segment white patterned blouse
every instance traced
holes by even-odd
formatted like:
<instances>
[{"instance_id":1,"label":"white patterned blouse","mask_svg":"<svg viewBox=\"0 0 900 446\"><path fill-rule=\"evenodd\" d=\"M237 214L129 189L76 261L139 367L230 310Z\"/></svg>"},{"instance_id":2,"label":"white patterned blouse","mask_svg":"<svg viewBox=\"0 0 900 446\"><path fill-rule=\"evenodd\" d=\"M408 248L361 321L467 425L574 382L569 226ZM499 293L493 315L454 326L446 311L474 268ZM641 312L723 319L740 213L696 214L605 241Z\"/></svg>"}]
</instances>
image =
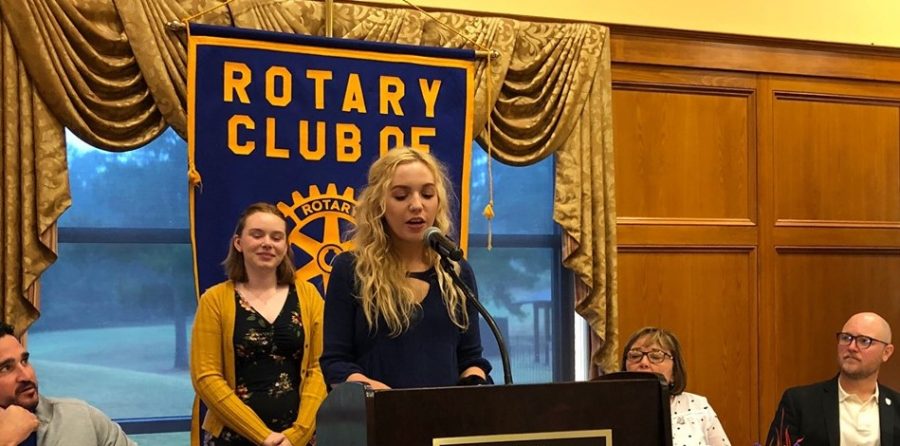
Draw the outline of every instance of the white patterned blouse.
<instances>
[{"instance_id":1,"label":"white patterned blouse","mask_svg":"<svg viewBox=\"0 0 900 446\"><path fill-rule=\"evenodd\" d=\"M672 398L671 405L672 431L673 437L673 446L730 446L730 442L715 412L705 397L687 392L684 392Z\"/></svg>"}]
</instances>

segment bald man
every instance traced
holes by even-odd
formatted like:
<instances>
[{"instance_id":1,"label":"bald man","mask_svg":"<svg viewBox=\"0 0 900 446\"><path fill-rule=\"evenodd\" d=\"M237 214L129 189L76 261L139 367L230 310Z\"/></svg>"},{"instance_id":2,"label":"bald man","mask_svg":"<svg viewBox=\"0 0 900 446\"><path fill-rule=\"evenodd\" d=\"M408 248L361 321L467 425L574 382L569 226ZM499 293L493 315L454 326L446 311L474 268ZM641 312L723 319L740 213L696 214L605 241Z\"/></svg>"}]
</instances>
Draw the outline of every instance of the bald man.
<instances>
[{"instance_id":1,"label":"bald man","mask_svg":"<svg viewBox=\"0 0 900 446\"><path fill-rule=\"evenodd\" d=\"M789 389L785 391L770 427L767 443L774 442L778 432L788 431L792 442L802 437L802 446L892 446L900 443L900 396L893 390L878 383L879 368L891 357L894 350L890 325L878 314L868 312L853 315L836 335L839 372L835 378L824 382Z\"/></svg>"}]
</instances>

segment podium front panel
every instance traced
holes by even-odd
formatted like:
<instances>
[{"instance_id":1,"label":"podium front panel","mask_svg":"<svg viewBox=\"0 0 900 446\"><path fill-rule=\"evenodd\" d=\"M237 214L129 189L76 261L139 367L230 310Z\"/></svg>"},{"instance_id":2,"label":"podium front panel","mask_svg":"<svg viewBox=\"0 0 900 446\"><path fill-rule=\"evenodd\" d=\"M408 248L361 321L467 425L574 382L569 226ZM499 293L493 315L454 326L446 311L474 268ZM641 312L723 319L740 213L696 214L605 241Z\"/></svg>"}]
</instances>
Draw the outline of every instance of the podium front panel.
<instances>
[{"instance_id":1,"label":"podium front panel","mask_svg":"<svg viewBox=\"0 0 900 446\"><path fill-rule=\"evenodd\" d=\"M527 385L461 387L372 391L355 384L338 385L320 409L318 446L441 446L445 445L500 446L643 446L671 446L671 431L667 391L655 378Z\"/></svg>"}]
</instances>

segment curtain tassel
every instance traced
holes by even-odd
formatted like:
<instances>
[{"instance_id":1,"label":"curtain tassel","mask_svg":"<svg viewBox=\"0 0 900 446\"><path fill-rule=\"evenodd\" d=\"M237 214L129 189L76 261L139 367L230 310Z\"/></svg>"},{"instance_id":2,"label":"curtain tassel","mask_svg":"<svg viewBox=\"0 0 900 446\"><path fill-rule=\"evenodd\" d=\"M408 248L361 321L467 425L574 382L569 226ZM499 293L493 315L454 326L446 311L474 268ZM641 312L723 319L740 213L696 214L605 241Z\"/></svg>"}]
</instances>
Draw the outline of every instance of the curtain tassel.
<instances>
[{"instance_id":1,"label":"curtain tassel","mask_svg":"<svg viewBox=\"0 0 900 446\"><path fill-rule=\"evenodd\" d=\"M487 220L488 224L487 245L487 249L490 251L492 248L492 221L495 216L493 206L493 200L490 200L483 210L482 214Z\"/></svg>"}]
</instances>

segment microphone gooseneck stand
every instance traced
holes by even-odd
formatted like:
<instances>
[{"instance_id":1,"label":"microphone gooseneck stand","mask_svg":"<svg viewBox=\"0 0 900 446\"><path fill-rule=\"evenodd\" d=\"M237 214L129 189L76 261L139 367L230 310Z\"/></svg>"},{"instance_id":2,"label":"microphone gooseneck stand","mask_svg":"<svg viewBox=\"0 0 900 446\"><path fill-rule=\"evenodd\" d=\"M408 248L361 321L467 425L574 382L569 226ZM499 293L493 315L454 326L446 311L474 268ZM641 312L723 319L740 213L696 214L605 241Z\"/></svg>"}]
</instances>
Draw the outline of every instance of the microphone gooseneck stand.
<instances>
[{"instance_id":1,"label":"microphone gooseneck stand","mask_svg":"<svg viewBox=\"0 0 900 446\"><path fill-rule=\"evenodd\" d=\"M485 320L497 341L502 363L505 385L513 384L508 351L502 335L493 318L475 296L473 291L463 282L450 262L451 261L441 254L440 259L441 264L451 277L455 285L461 289L466 296L468 302L474 305L479 313Z\"/></svg>"}]
</instances>

